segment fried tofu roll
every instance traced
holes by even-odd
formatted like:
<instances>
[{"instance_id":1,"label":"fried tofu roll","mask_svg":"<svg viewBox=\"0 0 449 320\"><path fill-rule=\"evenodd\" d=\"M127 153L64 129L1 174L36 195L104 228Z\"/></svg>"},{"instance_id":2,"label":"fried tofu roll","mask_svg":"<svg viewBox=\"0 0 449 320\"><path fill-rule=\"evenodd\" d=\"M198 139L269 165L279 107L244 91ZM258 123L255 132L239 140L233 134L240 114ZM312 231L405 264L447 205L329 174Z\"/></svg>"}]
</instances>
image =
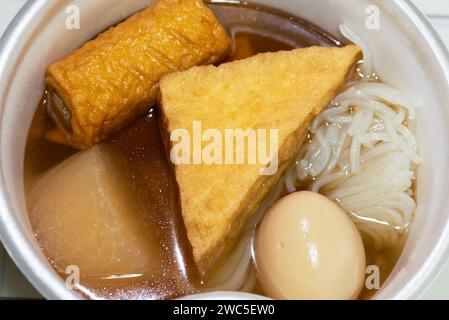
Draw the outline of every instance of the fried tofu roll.
<instances>
[{"instance_id":1,"label":"fried tofu roll","mask_svg":"<svg viewBox=\"0 0 449 320\"><path fill-rule=\"evenodd\" d=\"M187 69L196 65L215 63L224 58L230 51L230 41L226 33L214 15L201 0L160 0L148 8L115 27L111 28L63 59L52 64L47 70L46 83L49 90L48 111L69 144L80 149L84 149L103 140L130 122L150 108L156 101L158 93L158 82L165 74Z\"/></svg>"}]
</instances>

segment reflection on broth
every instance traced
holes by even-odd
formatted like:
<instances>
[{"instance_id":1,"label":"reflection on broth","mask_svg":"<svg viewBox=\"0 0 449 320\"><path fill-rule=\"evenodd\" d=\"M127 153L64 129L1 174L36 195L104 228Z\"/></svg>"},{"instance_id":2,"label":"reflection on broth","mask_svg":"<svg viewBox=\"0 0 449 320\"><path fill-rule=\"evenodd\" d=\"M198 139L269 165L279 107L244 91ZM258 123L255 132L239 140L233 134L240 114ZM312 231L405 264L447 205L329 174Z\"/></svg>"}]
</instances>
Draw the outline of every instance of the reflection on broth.
<instances>
[{"instance_id":1,"label":"reflection on broth","mask_svg":"<svg viewBox=\"0 0 449 320\"><path fill-rule=\"evenodd\" d=\"M249 219L233 250L223 249L228 254L223 257L218 254L216 260L206 267L199 263L195 245L181 202L180 184L167 153L167 106L150 106L156 96L152 90L151 95L142 100L149 111L137 112L142 105L128 104L122 108L133 108L131 119L122 119L117 123L105 121L92 132L85 128L68 133L61 126L57 129L47 113L48 91L44 94L37 108L29 131L24 162L24 180L31 223L43 251L56 270L65 278L67 266L74 264L80 268L81 283L77 289L88 298L131 299L169 299L219 288L224 278L232 288L232 281L245 284L237 290L266 295L256 277L257 272L250 245L257 224L271 205L288 191L284 187L285 174L265 184L272 184L266 198L259 205L254 218ZM277 10L245 3L221 3L214 1L208 5L230 36L233 50L225 62L245 59L261 53L314 46L327 47L343 47L339 41L310 23ZM368 241L364 241L366 265L378 265L381 273L381 284L385 281L394 267L407 237L405 231L394 246L377 249ZM218 63L227 45L221 37L219 54L215 52L214 58L194 60L181 69L187 69L192 65ZM310 190L317 177L308 177L302 183L296 182L296 190ZM360 300L372 297L377 291L364 288L359 295ZM83 152L58 141L83 149L100 140L103 142ZM233 279L233 269L239 270L242 279ZM304 121L307 125L305 132L313 119L307 114ZM163 64L168 62L153 52ZM219 29L211 17L209 23ZM81 135L87 130L90 135L86 138ZM166 69L158 75L167 74ZM76 110L79 106L69 105ZM80 121L80 129L84 124Z\"/></svg>"}]
</instances>

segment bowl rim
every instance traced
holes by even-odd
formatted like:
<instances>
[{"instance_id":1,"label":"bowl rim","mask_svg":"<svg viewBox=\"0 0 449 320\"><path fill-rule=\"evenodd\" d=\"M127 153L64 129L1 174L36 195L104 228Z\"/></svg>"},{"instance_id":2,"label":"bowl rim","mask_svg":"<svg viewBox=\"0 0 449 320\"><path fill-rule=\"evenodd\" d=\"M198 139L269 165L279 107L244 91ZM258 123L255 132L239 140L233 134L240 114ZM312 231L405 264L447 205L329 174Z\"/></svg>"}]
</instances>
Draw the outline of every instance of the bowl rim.
<instances>
[{"instance_id":1,"label":"bowl rim","mask_svg":"<svg viewBox=\"0 0 449 320\"><path fill-rule=\"evenodd\" d=\"M10 201L8 192L5 187L5 181L3 171L3 166L0 169L0 240L12 260L26 278L41 295L48 299L80 299L81 295L64 287L62 281L55 285L53 281L45 281L53 277L49 269L39 262L33 249L27 242L22 235L21 228L18 223L12 216L13 208ZM0 75L0 123L3 123L3 117L5 104L4 103L9 81L13 76L13 70L10 63L8 62L18 43L20 44L21 34L26 32L30 23L36 22L32 20L41 13L49 2L48 0L40 0L30 1L28 0L19 11L10 23L0 39L0 70L2 71ZM26 249L22 246L26 242ZM40 272L48 271L44 273Z\"/></svg>"},{"instance_id":2,"label":"bowl rim","mask_svg":"<svg viewBox=\"0 0 449 320\"><path fill-rule=\"evenodd\" d=\"M9 255L24 275L43 296L49 299L80 299L80 295L72 290L66 289L62 282L58 284L54 281L46 281L54 276L36 257L36 254L31 246L23 247L26 240L22 235L21 227L13 217L14 210L11 204L8 192L5 187L3 167L0 167L0 239ZM10 80L14 77L10 59L17 59L13 54L16 47L20 42L21 34L27 32L30 24L32 24L35 17L39 17L49 4L50 0L38 0L32 1L28 0L8 26L0 40L0 121L3 121L4 102ZM434 248L431 249L417 272L411 277L409 282L394 295L392 299L418 299L436 277L449 257L449 218L441 235ZM411 0L392 0L390 5L395 7L400 12L418 28L421 37L426 40L426 44L431 50L441 68L441 73L449 84L449 52L437 32L428 19ZM381 294L374 298L383 298ZM203 293L202 298L207 298ZM47 271L43 275L41 271Z\"/></svg>"}]
</instances>

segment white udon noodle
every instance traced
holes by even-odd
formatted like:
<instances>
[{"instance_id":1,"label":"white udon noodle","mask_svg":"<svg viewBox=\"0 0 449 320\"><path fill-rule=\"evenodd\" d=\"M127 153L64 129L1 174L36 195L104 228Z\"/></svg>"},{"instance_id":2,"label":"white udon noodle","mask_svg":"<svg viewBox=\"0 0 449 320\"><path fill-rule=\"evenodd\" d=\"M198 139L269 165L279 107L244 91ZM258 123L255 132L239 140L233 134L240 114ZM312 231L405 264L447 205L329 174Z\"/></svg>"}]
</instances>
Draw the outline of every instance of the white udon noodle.
<instances>
[{"instance_id":1,"label":"white udon noodle","mask_svg":"<svg viewBox=\"0 0 449 320\"><path fill-rule=\"evenodd\" d=\"M346 26L340 26L340 31L347 39L356 44L363 50L364 60L359 70L361 80L348 84L345 90L336 97L329 107L315 119L310 130L310 140L301 149L295 161L262 203L258 210L246 227L242 238L210 282L208 290L243 291L251 291L257 283L252 265L252 239L256 226L270 207L282 194L285 190L290 193L298 190L296 186L311 181L311 190L322 194L339 204L350 216L366 241L370 241L376 249L394 246L412 221L416 206L413 196L412 185L415 167L421 160L418 151L416 139L410 127L416 116L416 107L404 98L398 90L386 84L371 81L375 76L371 54L365 42Z\"/></svg>"}]
</instances>

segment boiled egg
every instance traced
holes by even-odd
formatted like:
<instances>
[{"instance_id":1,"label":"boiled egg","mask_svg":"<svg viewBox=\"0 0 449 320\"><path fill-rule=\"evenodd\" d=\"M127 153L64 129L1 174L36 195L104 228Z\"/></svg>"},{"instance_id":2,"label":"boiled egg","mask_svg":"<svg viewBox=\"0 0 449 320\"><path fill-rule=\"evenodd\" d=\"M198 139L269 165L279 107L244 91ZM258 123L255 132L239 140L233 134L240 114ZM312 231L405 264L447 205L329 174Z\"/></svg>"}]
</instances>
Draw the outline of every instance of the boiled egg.
<instances>
[{"instance_id":1,"label":"boiled egg","mask_svg":"<svg viewBox=\"0 0 449 320\"><path fill-rule=\"evenodd\" d=\"M257 229L254 242L254 253L259 281L266 295L276 299L353 299L357 298L363 286L365 273L365 253L361 236L353 223L344 211L336 204L320 194L311 192L296 192L284 197L273 205L260 224Z\"/></svg>"}]
</instances>

